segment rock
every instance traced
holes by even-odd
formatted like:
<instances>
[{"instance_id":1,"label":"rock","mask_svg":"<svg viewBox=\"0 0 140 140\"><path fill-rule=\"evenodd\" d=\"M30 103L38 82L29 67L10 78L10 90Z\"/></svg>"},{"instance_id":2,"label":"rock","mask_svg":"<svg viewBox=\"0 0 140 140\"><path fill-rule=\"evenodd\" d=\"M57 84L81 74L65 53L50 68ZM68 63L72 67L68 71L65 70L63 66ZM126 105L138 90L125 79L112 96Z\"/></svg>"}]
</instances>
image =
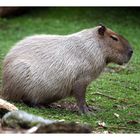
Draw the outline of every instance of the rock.
<instances>
[{"instance_id":1,"label":"rock","mask_svg":"<svg viewBox=\"0 0 140 140\"><path fill-rule=\"evenodd\" d=\"M15 13L19 10L19 7L0 7L0 17L3 17L11 15Z\"/></svg>"},{"instance_id":2,"label":"rock","mask_svg":"<svg viewBox=\"0 0 140 140\"><path fill-rule=\"evenodd\" d=\"M10 111L18 110L18 108L12 104L8 102L7 101L0 98L0 118L6 113Z\"/></svg>"},{"instance_id":3,"label":"rock","mask_svg":"<svg viewBox=\"0 0 140 140\"><path fill-rule=\"evenodd\" d=\"M69 122L62 121L48 120L41 117L40 117L30 114L27 113L23 111L18 110L20 111L15 111L9 112L3 116L2 121L2 127L5 128L13 128L17 130L22 129L29 129L23 132L26 133L90 133L92 132L91 128L87 125L82 125L78 123L73 122L67 123Z\"/></svg>"},{"instance_id":4,"label":"rock","mask_svg":"<svg viewBox=\"0 0 140 140\"><path fill-rule=\"evenodd\" d=\"M15 111L9 112L3 116L2 121L2 127L6 127L17 128L23 128L27 129L37 125L38 124L42 123L45 124L49 124L54 122L56 121L50 120L46 120L41 117L40 117L30 114L27 113L23 111L18 110L20 111Z\"/></svg>"},{"instance_id":5,"label":"rock","mask_svg":"<svg viewBox=\"0 0 140 140\"><path fill-rule=\"evenodd\" d=\"M28 7L0 7L0 17L7 17L18 16L23 14L32 9L31 7L26 8Z\"/></svg>"},{"instance_id":6,"label":"rock","mask_svg":"<svg viewBox=\"0 0 140 140\"><path fill-rule=\"evenodd\" d=\"M55 122L57 123L47 124L41 124L37 127L36 128L32 128L33 131L33 129L35 130L34 133L90 133L92 132L91 128L87 125L84 125L78 124L74 122L67 123L65 122ZM31 130L30 131L31 133Z\"/></svg>"}]
</instances>

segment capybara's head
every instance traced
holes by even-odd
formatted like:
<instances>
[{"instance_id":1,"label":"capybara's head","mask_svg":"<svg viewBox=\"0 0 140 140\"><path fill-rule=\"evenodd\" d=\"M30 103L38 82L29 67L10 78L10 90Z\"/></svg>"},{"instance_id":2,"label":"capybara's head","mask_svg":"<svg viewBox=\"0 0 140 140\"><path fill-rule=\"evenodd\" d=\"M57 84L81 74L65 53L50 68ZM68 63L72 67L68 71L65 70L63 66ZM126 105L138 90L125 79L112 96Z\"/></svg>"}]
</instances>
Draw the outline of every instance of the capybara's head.
<instances>
[{"instance_id":1,"label":"capybara's head","mask_svg":"<svg viewBox=\"0 0 140 140\"><path fill-rule=\"evenodd\" d=\"M101 49L105 52L103 52L106 58L106 62L107 64L112 62L121 65L128 62L130 59L133 53L133 51L130 44L129 43L124 37L114 32L110 29L105 27L106 26L100 25L102 26L98 26L99 43L103 48Z\"/></svg>"}]
</instances>

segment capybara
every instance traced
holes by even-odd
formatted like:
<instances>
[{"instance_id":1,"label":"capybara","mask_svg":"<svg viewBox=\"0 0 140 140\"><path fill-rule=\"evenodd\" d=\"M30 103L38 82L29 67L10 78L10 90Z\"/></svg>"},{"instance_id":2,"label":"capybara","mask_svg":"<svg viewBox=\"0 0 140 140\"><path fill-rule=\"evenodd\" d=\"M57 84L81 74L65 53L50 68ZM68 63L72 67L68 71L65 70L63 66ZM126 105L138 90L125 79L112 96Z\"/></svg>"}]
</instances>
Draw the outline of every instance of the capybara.
<instances>
[{"instance_id":1,"label":"capybara","mask_svg":"<svg viewBox=\"0 0 140 140\"><path fill-rule=\"evenodd\" d=\"M99 76L108 63L115 63L121 65L128 62L132 55L133 51L128 41L122 36L114 32L108 28L103 25L98 26L93 28L83 30L79 32L68 35L35 35L27 37L20 41L11 49L7 55L4 60L3 69L3 88L2 97L8 100L19 101L23 101L30 104L35 105L44 104L48 104L70 96L74 96L77 102L78 107L80 112L85 113L89 112L90 109L86 103L85 98L86 89L89 84Z\"/></svg>"}]
</instances>

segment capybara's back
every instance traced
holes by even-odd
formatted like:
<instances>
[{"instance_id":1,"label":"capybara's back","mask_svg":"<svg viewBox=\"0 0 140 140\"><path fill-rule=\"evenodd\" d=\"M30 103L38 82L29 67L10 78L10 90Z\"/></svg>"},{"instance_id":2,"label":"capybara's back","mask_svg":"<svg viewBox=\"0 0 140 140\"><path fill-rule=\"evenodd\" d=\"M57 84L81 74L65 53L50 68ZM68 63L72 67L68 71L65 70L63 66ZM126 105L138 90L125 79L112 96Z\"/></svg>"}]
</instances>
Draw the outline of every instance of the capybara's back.
<instances>
[{"instance_id":1,"label":"capybara's back","mask_svg":"<svg viewBox=\"0 0 140 140\"><path fill-rule=\"evenodd\" d=\"M11 50L4 60L3 79L3 89L4 93L3 96L7 99L11 99L16 101L21 100L33 103L33 104L42 103L49 103L62 98L69 96L72 87L72 83L76 77L77 62L73 53L74 50L70 49L67 45L67 43L72 43L67 38L59 36L53 36L41 35L39 36L35 36L27 38L24 40L17 43L15 47ZM76 45L73 42L73 47Z\"/></svg>"}]
</instances>

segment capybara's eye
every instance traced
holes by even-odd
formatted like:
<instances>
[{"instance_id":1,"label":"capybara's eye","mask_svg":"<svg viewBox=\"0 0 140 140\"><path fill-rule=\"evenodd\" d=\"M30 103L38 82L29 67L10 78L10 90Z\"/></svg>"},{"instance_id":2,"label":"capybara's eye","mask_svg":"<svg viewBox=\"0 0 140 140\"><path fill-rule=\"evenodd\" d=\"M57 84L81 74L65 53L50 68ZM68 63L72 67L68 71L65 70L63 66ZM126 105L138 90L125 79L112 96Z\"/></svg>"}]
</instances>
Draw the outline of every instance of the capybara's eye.
<instances>
[{"instance_id":1,"label":"capybara's eye","mask_svg":"<svg viewBox=\"0 0 140 140\"><path fill-rule=\"evenodd\" d=\"M118 41L118 38L112 35L113 36L110 36L113 40Z\"/></svg>"}]
</instances>

